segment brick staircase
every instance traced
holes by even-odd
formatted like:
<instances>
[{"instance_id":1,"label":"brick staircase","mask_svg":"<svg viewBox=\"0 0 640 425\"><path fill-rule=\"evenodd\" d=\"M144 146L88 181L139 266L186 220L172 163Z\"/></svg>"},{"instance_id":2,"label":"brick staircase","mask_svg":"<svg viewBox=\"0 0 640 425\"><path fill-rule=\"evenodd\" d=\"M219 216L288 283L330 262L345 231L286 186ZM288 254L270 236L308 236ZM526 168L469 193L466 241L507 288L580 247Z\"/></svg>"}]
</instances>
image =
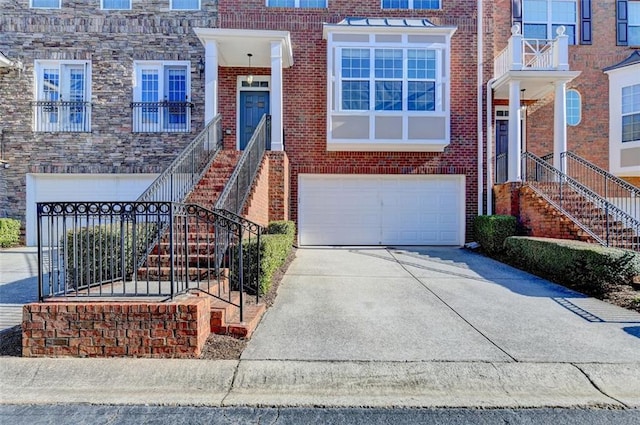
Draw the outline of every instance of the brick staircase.
<instances>
[{"instance_id":1,"label":"brick staircase","mask_svg":"<svg viewBox=\"0 0 640 425\"><path fill-rule=\"evenodd\" d=\"M537 186L542 186L546 193L552 193L551 201L563 207L568 214L601 238L605 238L608 230L608 238L610 246L631 249L638 245L638 237L634 235L633 229L625 227L621 221L616 221L597 205L580 194L570 190L560 191L557 187L559 183L545 182L547 183L536 183ZM523 201L530 209L520 218L525 226L535 230L531 233L541 233L536 235L578 240L587 242L598 243L596 239L531 187L526 185L521 188L521 194Z\"/></svg>"},{"instance_id":2,"label":"brick staircase","mask_svg":"<svg viewBox=\"0 0 640 425\"><path fill-rule=\"evenodd\" d=\"M240 338L249 338L253 332L265 310L265 305L253 302L245 305L242 322L239 315L240 292L231 290L228 279L229 269L217 269L218 260L211 247L214 245L216 236L216 224L191 217L186 221L174 226L174 240L185 252L174 253L173 266L175 275L191 282L199 282L197 295L211 297L211 332L218 334L225 334ZM195 204L207 209L213 209L214 205L230 177L242 153L235 150L222 150L186 199L185 204ZM138 269L138 278L142 280L171 281L171 260L169 236L166 232L147 259L144 267ZM184 245L184 233L186 232L188 239Z\"/></svg>"}]
</instances>

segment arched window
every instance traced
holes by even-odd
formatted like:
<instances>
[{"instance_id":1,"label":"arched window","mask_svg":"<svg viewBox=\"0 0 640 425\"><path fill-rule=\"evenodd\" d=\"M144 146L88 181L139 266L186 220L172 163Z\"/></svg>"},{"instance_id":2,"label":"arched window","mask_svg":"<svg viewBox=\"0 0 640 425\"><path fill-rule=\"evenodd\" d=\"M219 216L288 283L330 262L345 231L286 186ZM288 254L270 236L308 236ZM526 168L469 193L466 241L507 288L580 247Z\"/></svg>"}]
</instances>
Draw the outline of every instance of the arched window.
<instances>
[{"instance_id":1,"label":"arched window","mask_svg":"<svg viewBox=\"0 0 640 425\"><path fill-rule=\"evenodd\" d=\"M571 89L566 92L566 106L567 124L571 126L577 126L581 121L581 95L577 90Z\"/></svg>"}]
</instances>

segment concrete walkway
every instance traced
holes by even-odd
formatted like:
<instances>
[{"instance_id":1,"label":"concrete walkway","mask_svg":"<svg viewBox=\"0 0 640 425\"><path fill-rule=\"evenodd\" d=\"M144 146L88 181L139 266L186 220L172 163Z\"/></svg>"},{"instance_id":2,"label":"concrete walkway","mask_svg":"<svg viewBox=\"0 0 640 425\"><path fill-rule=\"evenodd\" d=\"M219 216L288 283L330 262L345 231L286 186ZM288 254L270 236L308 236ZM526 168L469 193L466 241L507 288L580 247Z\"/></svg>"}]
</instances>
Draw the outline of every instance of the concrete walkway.
<instances>
[{"instance_id":1,"label":"concrete walkway","mask_svg":"<svg viewBox=\"0 0 640 425\"><path fill-rule=\"evenodd\" d=\"M473 253L458 248L364 249L301 249L284 278L276 302L263 319L239 361L115 359L42 359L0 358L0 403L19 404L85 403L100 404L156 404L226 406L514 407L575 407L640 408L640 315L581 295Z\"/></svg>"},{"instance_id":2,"label":"concrete walkway","mask_svg":"<svg viewBox=\"0 0 640 425\"><path fill-rule=\"evenodd\" d=\"M37 248L33 247L18 247L12 248L0 249L0 332L10 328L21 324L22 318L22 306L26 303L37 301L38 297L37 276L38 269L37 260Z\"/></svg>"}]
</instances>

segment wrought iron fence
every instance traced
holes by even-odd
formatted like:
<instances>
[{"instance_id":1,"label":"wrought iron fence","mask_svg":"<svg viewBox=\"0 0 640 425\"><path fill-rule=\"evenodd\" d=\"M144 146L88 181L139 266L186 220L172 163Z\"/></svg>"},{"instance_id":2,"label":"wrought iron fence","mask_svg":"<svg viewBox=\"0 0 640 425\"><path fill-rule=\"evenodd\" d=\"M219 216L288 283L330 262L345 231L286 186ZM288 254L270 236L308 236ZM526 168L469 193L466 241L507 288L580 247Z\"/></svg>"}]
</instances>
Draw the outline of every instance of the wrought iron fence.
<instances>
[{"instance_id":1,"label":"wrought iron fence","mask_svg":"<svg viewBox=\"0 0 640 425\"><path fill-rule=\"evenodd\" d=\"M207 210L199 206L168 202L52 202L37 204L38 232L38 276L40 300L58 297L68 298L145 297L171 298L190 290L198 290L238 307L242 318L246 292L259 296L259 250L260 226L245 219L237 219L231 214Z\"/></svg>"},{"instance_id":2,"label":"wrought iron fence","mask_svg":"<svg viewBox=\"0 0 640 425\"><path fill-rule=\"evenodd\" d=\"M183 202L206 171L222 148L223 136L221 126L221 116L217 115L176 158L167 168L138 198L138 202L160 201L169 202Z\"/></svg>"},{"instance_id":3,"label":"wrought iron fence","mask_svg":"<svg viewBox=\"0 0 640 425\"><path fill-rule=\"evenodd\" d=\"M598 167L592 163L571 152L563 152L562 156L566 161L566 174L590 189L623 211L635 218L640 220L640 189Z\"/></svg>"},{"instance_id":4,"label":"wrought iron fence","mask_svg":"<svg viewBox=\"0 0 640 425\"><path fill-rule=\"evenodd\" d=\"M163 101L161 102L133 102L130 104L132 111L132 131L140 133L169 132L191 132L191 111L194 105L193 103L185 101Z\"/></svg>"},{"instance_id":5,"label":"wrought iron fence","mask_svg":"<svg viewBox=\"0 0 640 425\"><path fill-rule=\"evenodd\" d=\"M522 156L523 179L529 187L561 211L585 232L602 245L620 247L640 251L640 221L633 217L573 178L563 173L544 160L526 151Z\"/></svg>"},{"instance_id":6,"label":"wrought iron fence","mask_svg":"<svg viewBox=\"0 0 640 425\"><path fill-rule=\"evenodd\" d=\"M232 212L239 215L251 189L254 179L261 164L266 148L270 145L271 127L271 116L265 114L260 121L237 164L235 169L218 199L215 205L215 209L224 209Z\"/></svg>"},{"instance_id":7,"label":"wrought iron fence","mask_svg":"<svg viewBox=\"0 0 640 425\"><path fill-rule=\"evenodd\" d=\"M34 110L34 130L38 132L89 132L91 127L90 123L91 111L91 103L80 101L36 101L32 103Z\"/></svg>"}]
</instances>

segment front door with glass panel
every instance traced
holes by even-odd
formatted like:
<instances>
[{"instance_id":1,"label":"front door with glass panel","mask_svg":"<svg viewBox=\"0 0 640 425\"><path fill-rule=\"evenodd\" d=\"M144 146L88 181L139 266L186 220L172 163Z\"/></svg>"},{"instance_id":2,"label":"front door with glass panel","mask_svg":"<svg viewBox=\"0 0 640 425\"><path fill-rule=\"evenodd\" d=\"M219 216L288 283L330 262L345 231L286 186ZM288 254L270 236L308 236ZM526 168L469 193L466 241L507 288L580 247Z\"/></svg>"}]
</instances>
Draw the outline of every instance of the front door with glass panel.
<instances>
[{"instance_id":1,"label":"front door with glass panel","mask_svg":"<svg viewBox=\"0 0 640 425\"><path fill-rule=\"evenodd\" d=\"M244 150L249 142L256 128L264 114L269 114L269 91L240 91L240 106L239 129L239 149Z\"/></svg>"}]
</instances>

